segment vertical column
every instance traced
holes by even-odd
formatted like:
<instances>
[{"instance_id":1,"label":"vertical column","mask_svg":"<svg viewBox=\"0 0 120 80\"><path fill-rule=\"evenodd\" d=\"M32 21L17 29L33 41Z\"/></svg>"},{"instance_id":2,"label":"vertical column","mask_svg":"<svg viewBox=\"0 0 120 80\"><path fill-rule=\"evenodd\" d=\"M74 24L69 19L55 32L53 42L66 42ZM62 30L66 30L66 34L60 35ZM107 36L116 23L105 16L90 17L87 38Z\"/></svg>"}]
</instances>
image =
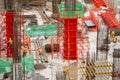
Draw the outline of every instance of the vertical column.
<instances>
[{"instance_id":1,"label":"vertical column","mask_svg":"<svg viewBox=\"0 0 120 80\"><path fill-rule=\"evenodd\" d=\"M64 59L71 60L77 59L78 52L77 47L77 43L78 45L77 40L77 36L78 38L77 32L78 34L77 27L77 23L78 23L77 19L65 19L64 22L64 38L63 36L64 42L64 50L63 55Z\"/></svg>"},{"instance_id":2,"label":"vertical column","mask_svg":"<svg viewBox=\"0 0 120 80\"><path fill-rule=\"evenodd\" d=\"M13 33L13 27L14 17L14 13L12 12L6 12L6 37L7 39L5 40L9 41L10 37L13 41L12 35ZM7 45L7 57L12 57L12 47L8 42Z\"/></svg>"}]
</instances>

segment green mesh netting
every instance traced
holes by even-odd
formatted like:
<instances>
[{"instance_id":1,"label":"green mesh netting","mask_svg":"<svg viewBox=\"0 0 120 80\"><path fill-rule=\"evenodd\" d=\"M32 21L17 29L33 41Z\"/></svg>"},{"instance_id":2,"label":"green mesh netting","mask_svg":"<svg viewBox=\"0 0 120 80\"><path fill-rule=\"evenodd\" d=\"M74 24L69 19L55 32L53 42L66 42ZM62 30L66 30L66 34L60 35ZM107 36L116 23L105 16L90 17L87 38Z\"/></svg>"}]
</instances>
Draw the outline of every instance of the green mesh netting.
<instances>
[{"instance_id":1,"label":"green mesh netting","mask_svg":"<svg viewBox=\"0 0 120 80\"><path fill-rule=\"evenodd\" d=\"M82 4L78 3L76 3L76 10L74 11L65 11L65 5L63 4L58 4L59 14L60 14L60 18L80 18L84 16L84 8Z\"/></svg>"},{"instance_id":2,"label":"green mesh netting","mask_svg":"<svg viewBox=\"0 0 120 80\"><path fill-rule=\"evenodd\" d=\"M34 70L34 60L33 55L29 55L25 56L24 58L22 58L21 62L23 66L23 71L28 72L33 72Z\"/></svg>"},{"instance_id":3,"label":"green mesh netting","mask_svg":"<svg viewBox=\"0 0 120 80\"><path fill-rule=\"evenodd\" d=\"M12 71L12 61L10 60L8 61L4 60L0 60L0 73L7 73Z\"/></svg>"},{"instance_id":4,"label":"green mesh netting","mask_svg":"<svg viewBox=\"0 0 120 80\"><path fill-rule=\"evenodd\" d=\"M22 63L23 71L28 72L33 72L34 70L34 60L33 55L26 55L26 57L22 58L21 63ZM2 74L7 73L12 71L12 60L7 60L9 61L4 60L0 60L0 73Z\"/></svg>"},{"instance_id":5,"label":"green mesh netting","mask_svg":"<svg viewBox=\"0 0 120 80\"><path fill-rule=\"evenodd\" d=\"M52 36L56 35L57 31L57 24L48 24L44 25L32 26L28 26L24 27L24 31L30 36Z\"/></svg>"}]
</instances>

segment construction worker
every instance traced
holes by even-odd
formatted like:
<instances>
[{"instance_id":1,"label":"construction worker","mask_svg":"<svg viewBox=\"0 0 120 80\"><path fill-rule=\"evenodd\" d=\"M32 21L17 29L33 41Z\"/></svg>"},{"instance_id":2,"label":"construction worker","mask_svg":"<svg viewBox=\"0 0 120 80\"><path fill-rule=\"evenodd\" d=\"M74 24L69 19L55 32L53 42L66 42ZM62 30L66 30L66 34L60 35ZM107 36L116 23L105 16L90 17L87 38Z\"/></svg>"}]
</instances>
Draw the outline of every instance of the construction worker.
<instances>
[{"instance_id":1,"label":"construction worker","mask_svg":"<svg viewBox=\"0 0 120 80\"><path fill-rule=\"evenodd\" d=\"M8 47L9 49L11 45L12 46L13 41L12 38L9 38L8 43L7 41L8 45Z\"/></svg>"},{"instance_id":2,"label":"construction worker","mask_svg":"<svg viewBox=\"0 0 120 80\"><path fill-rule=\"evenodd\" d=\"M69 68L64 68L63 72L64 74L64 80L66 80L66 77L69 70Z\"/></svg>"},{"instance_id":3,"label":"construction worker","mask_svg":"<svg viewBox=\"0 0 120 80\"><path fill-rule=\"evenodd\" d=\"M22 48L23 53L23 57L25 57L28 51L28 46L26 45L25 44Z\"/></svg>"},{"instance_id":4,"label":"construction worker","mask_svg":"<svg viewBox=\"0 0 120 80\"><path fill-rule=\"evenodd\" d=\"M43 54L41 53L43 52L41 48L39 48L38 51L39 55Z\"/></svg>"},{"instance_id":5,"label":"construction worker","mask_svg":"<svg viewBox=\"0 0 120 80\"><path fill-rule=\"evenodd\" d=\"M63 71L64 75L65 74L69 71L69 68L65 68Z\"/></svg>"},{"instance_id":6,"label":"construction worker","mask_svg":"<svg viewBox=\"0 0 120 80\"><path fill-rule=\"evenodd\" d=\"M9 38L8 43L12 44L13 40L12 42L12 38Z\"/></svg>"},{"instance_id":7,"label":"construction worker","mask_svg":"<svg viewBox=\"0 0 120 80\"><path fill-rule=\"evenodd\" d=\"M30 38L26 38L25 43L28 47L29 49L30 42L31 44Z\"/></svg>"},{"instance_id":8,"label":"construction worker","mask_svg":"<svg viewBox=\"0 0 120 80\"><path fill-rule=\"evenodd\" d=\"M112 40L115 44L117 42L117 38L116 37L112 37Z\"/></svg>"},{"instance_id":9,"label":"construction worker","mask_svg":"<svg viewBox=\"0 0 120 80\"><path fill-rule=\"evenodd\" d=\"M42 63L44 62L43 55L42 56L43 51L40 47L38 50L38 52L39 56Z\"/></svg>"},{"instance_id":10,"label":"construction worker","mask_svg":"<svg viewBox=\"0 0 120 80\"><path fill-rule=\"evenodd\" d=\"M114 37L115 36L115 32L113 30L111 33L111 37Z\"/></svg>"}]
</instances>

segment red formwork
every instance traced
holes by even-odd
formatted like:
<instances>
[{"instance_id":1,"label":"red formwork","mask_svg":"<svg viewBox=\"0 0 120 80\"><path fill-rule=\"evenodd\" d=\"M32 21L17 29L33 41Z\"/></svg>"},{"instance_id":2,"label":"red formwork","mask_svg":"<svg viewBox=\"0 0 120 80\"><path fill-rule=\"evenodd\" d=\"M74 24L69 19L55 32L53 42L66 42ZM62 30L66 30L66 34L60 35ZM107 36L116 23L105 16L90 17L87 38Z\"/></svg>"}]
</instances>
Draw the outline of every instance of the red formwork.
<instances>
[{"instance_id":1,"label":"red formwork","mask_svg":"<svg viewBox=\"0 0 120 80\"><path fill-rule=\"evenodd\" d=\"M116 15L111 12L104 12L106 13L102 13L101 16L106 25L110 28L120 28L119 26L119 22L118 21L115 17L115 16Z\"/></svg>"},{"instance_id":2,"label":"red formwork","mask_svg":"<svg viewBox=\"0 0 120 80\"><path fill-rule=\"evenodd\" d=\"M91 20L95 23L96 27L93 29L90 30L92 31L98 31L100 26L99 22L96 15L95 15L93 11L90 11L90 16Z\"/></svg>"},{"instance_id":3,"label":"red formwork","mask_svg":"<svg viewBox=\"0 0 120 80\"><path fill-rule=\"evenodd\" d=\"M116 10L114 4L114 3L109 0L104 0L104 1L106 4L108 8L108 10L112 10L115 11Z\"/></svg>"},{"instance_id":4,"label":"red formwork","mask_svg":"<svg viewBox=\"0 0 120 80\"><path fill-rule=\"evenodd\" d=\"M10 38L13 40L12 37L13 32L13 28L14 22L13 24L14 20L14 13L12 12L6 12L5 17L6 15L5 23L6 21L6 36L7 40L6 38L7 42L7 58L12 57L12 47L8 42Z\"/></svg>"},{"instance_id":5,"label":"red formwork","mask_svg":"<svg viewBox=\"0 0 120 80\"><path fill-rule=\"evenodd\" d=\"M81 43L80 46L82 46L82 49L79 50L83 52L79 53L81 54L85 53L84 52L83 44L84 44L83 38L84 34L78 35L78 24L79 26L78 22L78 18L80 18L80 14L78 14L80 11L73 11L73 13L76 13L77 12L77 14L74 14L72 15L67 13L72 11L60 10L62 12L58 12L58 23L57 32L57 36L55 37L51 40L51 44L55 43L56 42L61 45L60 49L62 50L58 53L62 53L60 54L62 55L64 60L68 60L68 62L71 60L76 60L78 61L80 54L79 56L78 46L79 42L78 41L78 36L79 38L83 43ZM51 52L52 57L53 59L53 52ZM82 30L81 30L83 34L84 32L83 28ZM83 17L81 14L81 18ZM81 59L83 59L82 57ZM56 38L58 39L55 39Z\"/></svg>"},{"instance_id":6,"label":"red formwork","mask_svg":"<svg viewBox=\"0 0 120 80\"><path fill-rule=\"evenodd\" d=\"M78 22L77 18L69 18L71 19L67 18L69 19L64 19L64 30L63 34L64 34L63 38L64 42L63 41L64 47L63 56L65 60L77 60L78 58L78 52L76 51L78 51L77 47L78 41L77 43L78 33L77 28Z\"/></svg>"},{"instance_id":7,"label":"red formwork","mask_svg":"<svg viewBox=\"0 0 120 80\"><path fill-rule=\"evenodd\" d=\"M114 3L109 0L92 0L93 4L95 5L94 10L98 10L103 9L101 6L105 6L104 7L104 10L113 11L115 12L116 8L115 9Z\"/></svg>"},{"instance_id":8,"label":"red formwork","mask_svg":"<svg viewBox=\"0 0 120 80\"><path fill-rule=\"evenodd\" d=\"M92 0L93 4L94 4L95 8L100 8L100 6L105 6L106 8L106 2L105 4L104 0Z\"/></svg>"}]
</instances>

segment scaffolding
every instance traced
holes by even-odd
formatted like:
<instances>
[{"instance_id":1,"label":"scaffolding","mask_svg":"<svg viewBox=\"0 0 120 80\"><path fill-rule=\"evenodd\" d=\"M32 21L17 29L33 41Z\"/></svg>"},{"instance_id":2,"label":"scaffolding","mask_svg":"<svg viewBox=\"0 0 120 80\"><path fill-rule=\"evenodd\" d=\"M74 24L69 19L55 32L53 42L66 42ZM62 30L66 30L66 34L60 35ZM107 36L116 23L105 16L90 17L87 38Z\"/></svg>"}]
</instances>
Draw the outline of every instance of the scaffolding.
<instances>
[{"instance_id":1,"label":"scaffolding","mask_svg":"<svg viewBox=\"0 0 120 80\"><path fill-rule=\"evenodd\" d=\"M1 13L0 18L1 22L0 23L0 28L1 26L0 31L0 35L1 33L0 38L0 57L4 57L3 56L2 52L3 53L2 51L5 51L6 45L5 46L6 40L6 35L5 37L6 32L5 25L4 15L5 17L4 13L3 16Z\"/></svg>"}]
</instances>

